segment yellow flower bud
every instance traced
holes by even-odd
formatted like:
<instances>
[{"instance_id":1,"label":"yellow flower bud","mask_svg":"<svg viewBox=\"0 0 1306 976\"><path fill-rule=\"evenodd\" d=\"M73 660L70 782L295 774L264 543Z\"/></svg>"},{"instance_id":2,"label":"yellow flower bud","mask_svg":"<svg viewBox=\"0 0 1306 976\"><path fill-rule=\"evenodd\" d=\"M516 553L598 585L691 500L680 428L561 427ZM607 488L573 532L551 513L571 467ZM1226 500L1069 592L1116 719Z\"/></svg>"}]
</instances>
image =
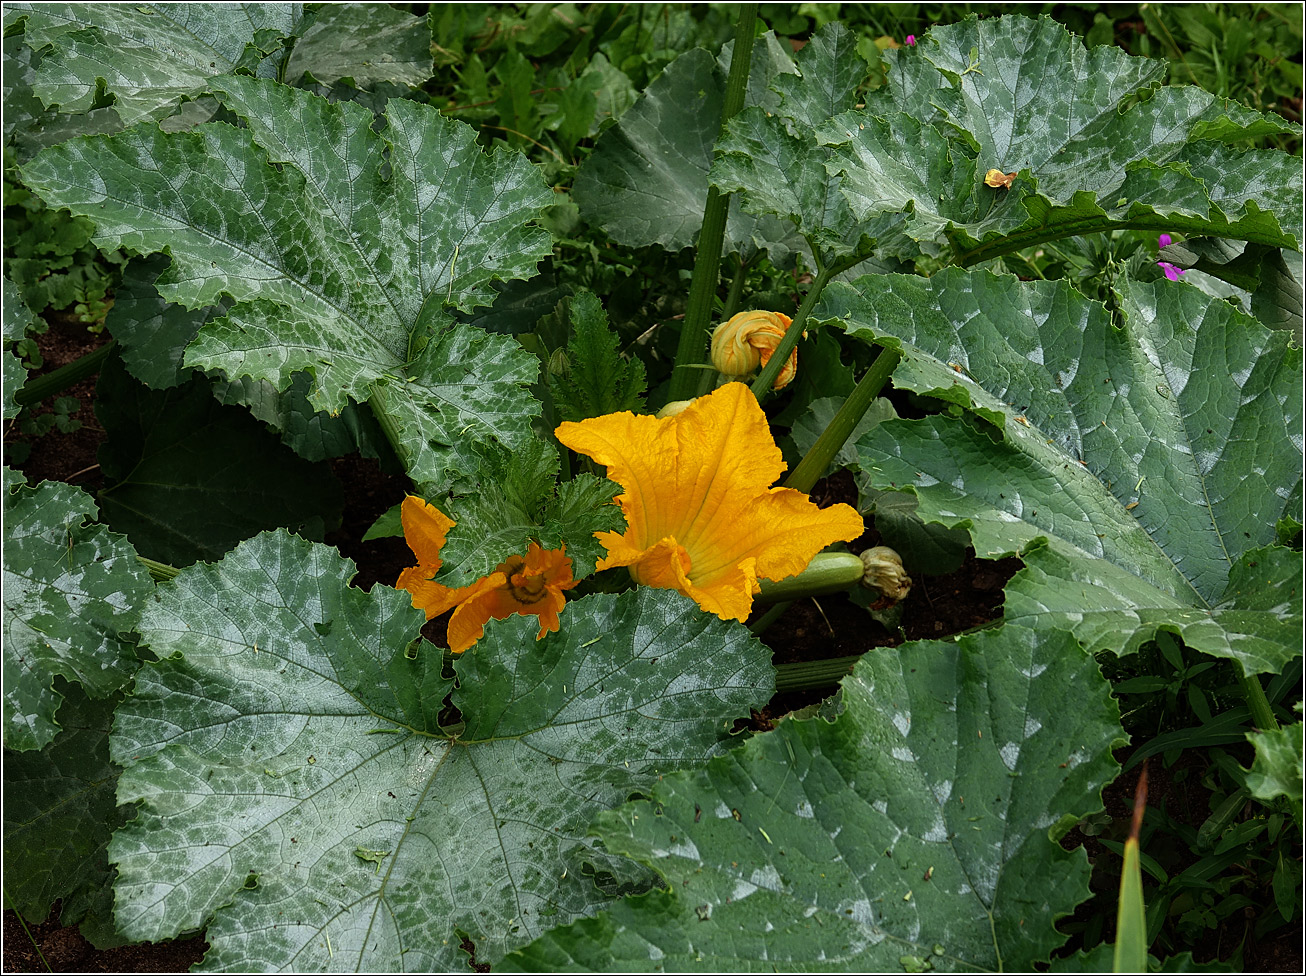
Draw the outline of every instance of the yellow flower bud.
<instances>
[{"instance_id":1,"label":"yellow flower bud","mask_svg":"<svg viewBox=\"0 0 1306 976\"><path fill-rule=\"evenodd\" d=\"M986 172L984 183L988 186L994 188L1004 188L1009 189L1012 185L1017 175L1016 172L1004 174L1001 170L995 169L991 169Z\"/></svg>"},{"instance_id":2,"label":"yellow flower bud","mask_svg":"<svg viewBox=\"0 0 1306 976\"><path fill-rule=\"evenodd\" d=\"M719 372L729 377L740 377L751 373L768 362L792 321L790 317L781 313L766 311L750 311L739 313L717 327L712 337L711 350L712 363ZM794 349L773 385L773 389L779 390L790 383L796 375L798 350Z\"/></svg>"}]
</instances>

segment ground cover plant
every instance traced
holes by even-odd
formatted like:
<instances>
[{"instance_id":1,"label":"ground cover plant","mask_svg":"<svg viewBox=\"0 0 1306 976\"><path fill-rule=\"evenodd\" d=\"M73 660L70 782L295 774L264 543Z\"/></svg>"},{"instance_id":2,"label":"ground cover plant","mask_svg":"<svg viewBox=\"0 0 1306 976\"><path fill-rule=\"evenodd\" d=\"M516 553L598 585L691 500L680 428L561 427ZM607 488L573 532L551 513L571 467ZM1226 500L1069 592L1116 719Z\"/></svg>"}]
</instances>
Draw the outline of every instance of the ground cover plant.
<instances>
[{"instance_id":1,"label":"ground cover plant","mask_svg":"<svg viewBox=\"0 0 1306 976\"><path fill-rule=\"evenodd\" d=\"M1273 8L1153 7L984 17L947 7L707 6L12 5L5 5L6 173L4 588L5 903L21 924L59 915L99 948L203 936L183 958L209 970L1069 970L1243 964L1301 926L1302 388L1300 30ZM93 401L97 491L38 477L48 445L79 434L71 389ZM75 311L103 334L69 366L38 372L47 313L77 286ZM951 579L994 594L972 620L949 615ZM834 621L853 643L811 637L797 621Z\"/></svg>"}]
</instances>

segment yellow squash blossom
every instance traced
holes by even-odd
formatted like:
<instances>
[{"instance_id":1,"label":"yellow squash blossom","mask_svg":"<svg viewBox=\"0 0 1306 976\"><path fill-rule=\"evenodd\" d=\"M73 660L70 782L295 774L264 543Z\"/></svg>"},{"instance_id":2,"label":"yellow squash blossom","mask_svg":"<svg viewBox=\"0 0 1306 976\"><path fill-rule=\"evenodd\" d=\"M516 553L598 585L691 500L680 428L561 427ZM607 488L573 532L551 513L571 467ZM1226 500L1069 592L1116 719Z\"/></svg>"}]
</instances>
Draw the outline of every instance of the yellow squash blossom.
<instances>
[{"instance_id":1,"label":"yellow squash blossom","mask_svg":"<svg viewBox=\"0 0 1306 976\"><path fill-rule=\"evenodd\" d=\"M722 619L746 620L760 578L778 580L801 572L816 553L837 540L853 540L865 531L861 517L847 504L818 509L805 494L792 489L769 487L786 469L765 417L748 386L731 382L671 417L659 418L623 412L560 425L555 432L562 444L607 466L607 475L625 490L616 498L628 521L625 533L595 533L610 554L598 564L599 570L624 565L638 584L679 590Z\"/></svg>"},{"instance_id":2,"label":"yellow squash blossom","mask_svg":"<svg viewBox=\"0 0 1306 976\"><path fill-rule=\"evenodd\" d=\"M570 561L563 550L545 550L532 540L526 556L515 555L499 565L494 572L465 587L451 588L432 579L443 565L439 554L449 531L456 523L419 497L407 496L400 509L406 540L418 559L418 565L403 570L395 586L410 591L413 605L425 611L428 620L453 608L447 631L451 651L461 654L483 635L485 623L491 618L504 619L512 614L539 615L541 627L537 639L559 628L559 613L566 602L562 591L578 584L572 577Z\"/></svg>"},{"instance_id":3,"label":"yellow squash blossom","mask_svg":"<svg viewBox=\"0 0 1306 976\"><path fill-rule=\"evenodd\" d=\"M988 187L1010 189L1014 182L1017 176L1016 172L1008 173L1004 174L1001 170L995 169L989 169L986 173L984 182Z\"/></svg>"},{"instance_id":4,"label":"yellow squash blossom","mask_svg":"<svg viewBox=\"0 0 1306 976\"><path fill-rule=\"evenodd\" d=\"M733 377L745 376L766 365L775 351L792 321L790 317L781 313L766 311L748 311L739 313L719 325L713 334L711 344L711 357L713 365L722 374ZM797 351L795 347L773 384L773 389L778 390L786 386L794 379L797 369Z\"/></svg>"}]
</instances>

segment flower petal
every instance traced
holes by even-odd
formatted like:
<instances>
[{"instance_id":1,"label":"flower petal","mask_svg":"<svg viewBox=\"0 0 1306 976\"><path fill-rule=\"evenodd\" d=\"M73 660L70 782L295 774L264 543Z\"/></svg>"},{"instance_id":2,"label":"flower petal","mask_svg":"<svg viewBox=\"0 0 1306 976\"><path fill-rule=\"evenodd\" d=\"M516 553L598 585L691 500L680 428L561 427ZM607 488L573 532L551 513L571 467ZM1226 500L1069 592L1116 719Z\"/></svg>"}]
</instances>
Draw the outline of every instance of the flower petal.
<instances>
[{"instance_id":1,"label":"flower petal","mask_svg":"<svg viewBox=\"0 0 1306 976\"><path fill-rule=\"evenodd\" d=\"M843 503L821 510L804 494L792 489L774 488L755 500L727 523L723 521L707 526L697 539L695 549L711 553L711 557L699 557L693 577L699 586L707 587L749 557L755 558L757 577L776 580L801 573L815 554L834 542L854 540L864 532L863 519L853 508Z\"/></svg>"},{"instance_id":2,"label":"flower petal","mask_svg":"<svg viewBox=\"0 0 1306 976\"><path fill-rule=\"evenodd\" d=\"M609 557L600 564L600 568L629 567L632 578L638 583L657 588L672 588L687 594L692 585L688 574L691 568L691 560L685 549L672 537L665 537L647 548L639 549L631 545L625 538L614 533L606 534L617 537L609 544L608 540L602 540L609 548Z\"/></svg>"},{"instance_id":3,"label":"flower petal","mask_svg":"<svg viewBox=\"0 0 1306 976\"><path fill-rule=\"evenodd\" d=\"M401 506L401 518L407 543L418 559L418 565L404 569L395 584L396 588L409 590L414 607L424 610L428 620L447 611L462 600L469 588L452 589L432 579L443 565L439 553L445 543L447 533L456 523L433 506L416 496L407 496Z\"/></svg>"},{"instance_id":4,"label":"flower petal","mask_svg":"<svg viewBox=\"0 0 1306 976\"><path fill-rule=\"evenodd\" d=\"M1156 264L1161 267L1168 280L1173 281L1178 281L1181 275L1185 274L1185 270L1170 262L1164 261L1157 261Z\"/></svg>"},{"instance_id":5,"label":"flower petal","mask_svg":"<svg viewBox=\"0 0 1306 976\"><path fill-rule=\"evenodd\" d=\"M506 592L507 580L503 573L495 572L477 581L465 590L464 598L457 606L448 623L447 638L451 652L462 653L472 646L484 633L484 626L493 615L501 620L515 611L511 609L500 614L494 614L495 610L500 608L500 594Z\"/></svg>"},{"instance_id":6,"label":"flower petal","mask_svg":"<svg viewBox=\"0 0 1306 976\"><path fill-rule=\"evenodd\" d=\"M452 589L443 584L427 578L423 575L424 571L422 567L410 567L402 572L396 584L396 589L404 589L410 592L412 605L424 611L428 620L440 615L462 602L474 586Z\"/></svg>"},{"instance_id":7,"label":"flower petal","mask_svg":"<svg viewBox=\"0 0 1306 976\"><path fill-rule=\"evenodd\" d=\"M429 578L443 565L439 553L445 543L448 531L457 524L420 497L410 495L405 498L401 506L401 519L407 544L417 557L419 568L430 568Z\"/></svg>"},{"instance_id":8,"label":"flower petal","mask_svg":"<svg viewBox=\"0 0 1306 976\"><path fill-rule=\"evenodd\" d=\"M566 602L563 590L575 587L570 559L565 556L565 549L545 550L532 540L526 557L516 556L500 564L496 571L460 591L463 597L450 619L447 632L450 649L457 654L463 652L483 635L486 622L490 619L504 619L513 614L539 615L541 626L536 639L559 629L559 614Z\"/></svg>"},{"instance_id":9,"label":"flower petal","mask_svg":"<svg viewBox=\"0 0 1306 976\"><path fill-rule=\"evenodd\" d=\"M616 498L627 518L626 540L640 551L669 536L679 540L694 560L692 539L701 526L721 516L729 520L733 511L720 512L733 484L751 498L775 481L786 470L780 452L772 440L765 418L747 386L730 382L707 397L700 397L678 415L661 419L624 412L559 425L556 434L562 443L608 467L608 476L626 490Z\"/></svg>"}]
</instances>

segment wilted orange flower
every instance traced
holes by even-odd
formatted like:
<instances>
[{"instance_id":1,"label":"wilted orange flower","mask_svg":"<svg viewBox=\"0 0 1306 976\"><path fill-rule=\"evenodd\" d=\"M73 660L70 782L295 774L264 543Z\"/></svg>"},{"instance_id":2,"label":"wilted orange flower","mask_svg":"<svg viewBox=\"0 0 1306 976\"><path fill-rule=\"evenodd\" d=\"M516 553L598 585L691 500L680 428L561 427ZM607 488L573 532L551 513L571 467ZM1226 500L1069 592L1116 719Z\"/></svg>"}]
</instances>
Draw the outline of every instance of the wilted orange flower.
<instances>
[{"instance_id":1,"label":"wilted orange flower","mask_svg":"<svg viewBox=\"0 0 1306 976\"><path fill-rule=\"evenodd\" d=\"M991 169L986 172L984 183L993 188L1002 188L1009 189L1017 176L1016 172L1004 174L1001 170L995 169Z\"/></svg>"},{"instance_id":2,"label":"wilted orange flower","mask_svg":"<svg viewBox=\"0 0 1306 976\"><path fill-rule=\"evenodd\" d=\"M737 377L746 375L767 364L792 321L790 317L781 313L766 311L748 311L736 314L715 329L711 343L711 356L714 367L726 376ZM797 351L795 347L773 384L773 389L778 390L789 384L795 377L797 366Z\"/></svg>"},{"instance_id":3,"label":"wilted orange flower","mask_svg":"<svg viewBox=\"0 0 1306 976\"><path fill-rule=\"evenodd\" d=\"M428 620L453 608L447 631L450 649L457 654L466 650L483 635L485 623L491 618L504 619L514 613L539 615L541 626L537 639L559 628L559 613L566 602L562 591L578 584L572 577L570 561L563 550L545 550L532 540L526 556L515 555L499 565L495 571L467 587L451 588L432 579L443 565L439 553L454 522L418 496L408 496L401 506L401 517L407 542L419 560L417 566L403 570L395 586L410 591L413 605L425 611Z\"/></svg>"},{"instance_id":4,"label":"wilted orange flower","mask_svg":"<svg viewBox=\"0 0 1306 976\"><path fill-rule=\"evenodd\" d=\"M661 419L624 412L559 425L555 433L563 444L607 466L607 475L625 489L616 499L627 519L626 533L596 532L609 554L597 568L627 566L636 583L678 590L723 619L746 619L760 578L778 580L801 572L816 553L835 541L856 539L864 530L862 518L844 503L822 510L797 490L770 487L786 468L751 389L740 383L729 383L674 416Z\"/></svg>"}]
</instances>

